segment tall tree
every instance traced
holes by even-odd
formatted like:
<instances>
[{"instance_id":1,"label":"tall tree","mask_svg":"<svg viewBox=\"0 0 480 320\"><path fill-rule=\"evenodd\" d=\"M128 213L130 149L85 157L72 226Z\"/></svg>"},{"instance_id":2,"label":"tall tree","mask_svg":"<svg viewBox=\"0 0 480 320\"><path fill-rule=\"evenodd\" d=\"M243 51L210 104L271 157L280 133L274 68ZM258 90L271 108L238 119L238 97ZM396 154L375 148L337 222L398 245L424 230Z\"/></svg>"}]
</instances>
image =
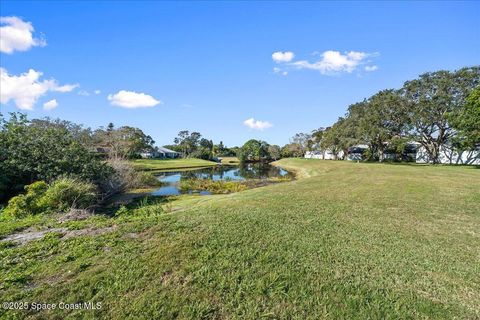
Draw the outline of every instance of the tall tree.
<instances>
[{"instance_id":1,"label":"tall tree","mask_svg":"<svg viewBox=\"0 0 480 320\"><path fill-rule=\"evenodd\" d=\"M455 144L460 151L475 149L480 142L480 86L477 86L470 94L466 100L465 106L454 113L450 114L450 120L453 128L457 130L457 134L455 138Z\"/></svg>"},{"instance_id":2,"label":"tall tree","mask_svg":"<svg viewBox=\"0 0 480 320\"><path fill-rule=\"evenodd\" d=\"M297 133L290 139L290 143L295 144L297 144L301 150L303 155L309 148L309 142L311 138L311 135L304 133Z\"/></svg>"},{"instance_id":3,"label":"tall tree","mask_svg":"<svg viewBox=\"0 0 480 320\"><path fill-rule=\"evenodd\" d=\"M439 163L440 148L448 143L454 136L456 131L452 126L449 120L450 114L455 114L464 107L467 97L470 93L480 82L480 67L476 66L474 67L465 68L452 72L443 70L435 72L422 74L419 78L405 83L402 90L403 95L409 100L408 108L410 132L414 139L420 143L425 149L429 156L431 162L435 163Z\"/></svg>"},{"instance_id":4,"label":"tall tree","mask_svg":"<svg viewBox=\"0 0 480 320\"><path fill-rule=\"evenodd\" d=\"M369 145L372 156L380 161L383 161L385 150L391 142L394 137L399 137L405 134L406 130L407 116L405 99L396 91L391 89L380 91L362 103L353 105L350 109L351 113L351 120L356 122L357 128L357 138Z\"/></svg>"},{"instance_id":5,"label":"tall tree","mask_svg":"<svg viewBox=\"0 0 480 320\"><path fill-rule=\"evenodd\" d=\"M106 130L99 129L94 132L93 138L96 146L105 148L107 151L110 158L118 159L131 158L144 151L152 151L155 142L150 136L145 134L141 129L127 126L123 126L116 129L110 123Z\"/></svg>"}]
</instances>

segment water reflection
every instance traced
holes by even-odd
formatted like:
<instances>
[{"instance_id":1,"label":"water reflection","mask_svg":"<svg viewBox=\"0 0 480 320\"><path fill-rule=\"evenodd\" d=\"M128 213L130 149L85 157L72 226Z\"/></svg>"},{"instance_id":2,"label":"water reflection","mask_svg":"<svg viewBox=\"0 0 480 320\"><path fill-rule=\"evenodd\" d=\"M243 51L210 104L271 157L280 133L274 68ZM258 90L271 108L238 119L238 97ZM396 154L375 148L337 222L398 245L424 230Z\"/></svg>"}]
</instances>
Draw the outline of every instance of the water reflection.
<instances>
[{"instance_id":1,"label":"water reflection","mask_svg":"<svg viewBox=\"0 0 480 320\"><path fill-rule=\"evenodd\" d=\"M221 180L240 181L250 179L258 179L277 178L291 176L291 173L283 169L268 164L254 163L250 163L237 166L231 166L221 165L213 167L183 171L165 172L156 174L157 178L165 184L165 185L152 192L153 195L178 195L182 193L179 189L179 181L187 179L208 179L216 181ZM203 191L199 194L211 194L207 191Z\"/></svg>"}]
</instances>

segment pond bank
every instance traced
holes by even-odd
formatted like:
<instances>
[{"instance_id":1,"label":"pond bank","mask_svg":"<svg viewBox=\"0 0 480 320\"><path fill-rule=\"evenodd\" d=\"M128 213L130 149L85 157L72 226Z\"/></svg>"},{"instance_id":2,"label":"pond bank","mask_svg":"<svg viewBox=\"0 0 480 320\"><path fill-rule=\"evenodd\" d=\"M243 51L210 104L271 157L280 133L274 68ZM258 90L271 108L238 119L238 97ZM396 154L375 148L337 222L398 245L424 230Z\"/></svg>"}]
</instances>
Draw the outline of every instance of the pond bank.
<instances>
[{"instance_id":1,"label":"pond bank","mask_svg":"<svg viewBox=\"0 0 480 320\"><path fill-rule=\"evenodd\" d=\"M293 174L279 167L263 163L244 163L236 166L224 165L208 168L179 171L157 172L157 178L164 185L150 194L157 196L164 196L197 193L201 195L230 193L241 191L255 187L263 186L272 183L288 181L293 179Z\"/></svg>"}]
</instances>

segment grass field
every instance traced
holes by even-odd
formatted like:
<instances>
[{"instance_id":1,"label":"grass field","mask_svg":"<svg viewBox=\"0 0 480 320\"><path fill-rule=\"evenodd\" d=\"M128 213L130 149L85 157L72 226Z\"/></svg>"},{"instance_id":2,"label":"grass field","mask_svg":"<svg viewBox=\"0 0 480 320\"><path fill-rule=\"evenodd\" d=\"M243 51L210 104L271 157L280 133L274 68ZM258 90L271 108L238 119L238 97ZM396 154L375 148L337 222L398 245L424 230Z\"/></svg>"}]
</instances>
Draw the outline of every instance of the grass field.
<instances>
[{"instance_id":1,"label":"grass field","mask_svg":"<svg viewBox=\"0 0 480 320\"><path fill-rule=\"evenodd\" d=\"M177 169L197 167L203 167L214 166L218 164L215 162L201 159L191 158L184 159L140 159L132 161L134 167L139 170L156 170Z\"/></svg>"},{"instance_id":2,"label":"grass field","mask_svg":"<svg viewBox=\"0 0 480 320\"><path fill-rule=\"evenodd\" d=\"M236 157L221 157L222 160L221 161L222 164L239 164L240 162L240 160Z\"/></svg>"},{"instance_id":3,"label":"grass field","mask_svg":"<svg viewBox=\"0 0 480 320\"><path fill-rule=\"evenodd\" d=\"M61 227L80 231L90 225L107 232L64 239L59 232L21 246L0 242L0 301L78 302L82 301L103 302L100 310L54 310L38 313L0 310L0 317L63 318L134 318L155 319L185 318L256 319L262 318L283 319L402 319L409 318L432 319L476 319L480 317L480 169L462 167L371 164L286 158L277 164L297 171L299 179L227 195L181 197L169 204L142 204L149 214L113 218L101 216L61 224L52 218L31 218L16 223L24 228L30 226ZM11 222L0 221L2 236L16 229ZM169 209L163 213L150 214L160 207Z\"/></svg>"}]
</instances>

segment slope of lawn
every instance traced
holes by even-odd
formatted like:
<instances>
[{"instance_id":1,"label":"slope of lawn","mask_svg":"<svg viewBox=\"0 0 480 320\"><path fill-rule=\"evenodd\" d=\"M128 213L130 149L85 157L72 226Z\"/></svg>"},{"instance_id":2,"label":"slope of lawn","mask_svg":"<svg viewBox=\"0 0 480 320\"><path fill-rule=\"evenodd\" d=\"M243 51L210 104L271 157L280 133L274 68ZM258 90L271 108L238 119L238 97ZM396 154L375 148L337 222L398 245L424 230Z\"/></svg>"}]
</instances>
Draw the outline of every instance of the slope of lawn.
<instances>
[{"instance_id":1,"label":"slope of lawn","mask_svg":"<svg viewBox=\"0 0 480 320\"><path fill-rule=\"evenodd\" d=\"M374 164L298 159L284 159L277 164L297 171L300 179L228 195L181 198L168 205L167 212L156 215L122 218L95 217L85 221L66 223L67 228L81 228L89 224L115 227L114 232L66 239L54 234L22 246L2 245L0 253L0 301L76 302L81 301L103 302L102 309L93 311L54 310L40 313L10 312L6 316L30 316L34 318L133 318L156 319L186 318L245 319L274 318L323 319L399 319L410 318L433 319L474 319L480 317L480 168L459 167ZM43 222L44 225L57 226L52 222Z\"/></svg>"},{"instance_id":2,"label":"slope of lawn","mask_svg":"<svg viewBox=\"0 0 480 320\"><path fill-rule=\"evenodd\" d=\"M197 167L203 167L214 166L218 164L215 162L201 159L191 158L187 158L185 159L143 159L133 160L132 163L135 168L139 170L156 170L177 169Z\"/></svg>"}]
</instances>

